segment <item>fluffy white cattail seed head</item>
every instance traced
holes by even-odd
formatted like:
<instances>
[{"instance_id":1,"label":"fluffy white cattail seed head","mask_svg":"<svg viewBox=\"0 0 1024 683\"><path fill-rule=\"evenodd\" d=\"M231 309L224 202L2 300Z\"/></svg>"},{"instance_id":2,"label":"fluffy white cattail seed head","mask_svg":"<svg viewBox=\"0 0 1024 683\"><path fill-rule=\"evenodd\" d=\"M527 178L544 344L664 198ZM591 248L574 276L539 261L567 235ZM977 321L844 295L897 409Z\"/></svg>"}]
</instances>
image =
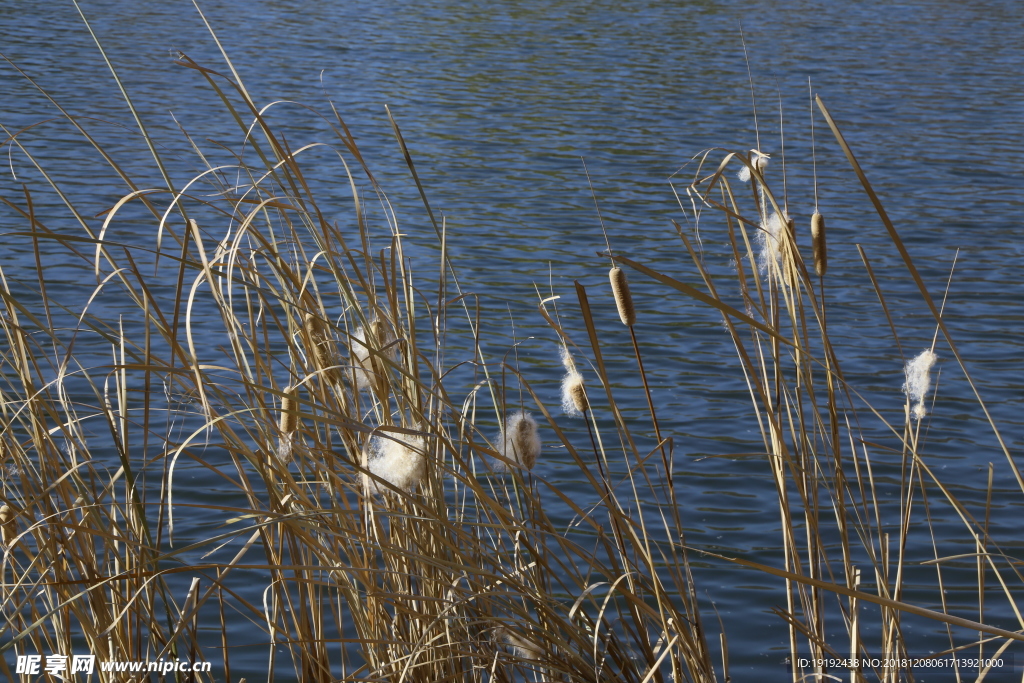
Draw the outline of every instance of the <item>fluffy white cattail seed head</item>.
<instances>
[{"instance_id":1,"label":"fluffy white cattail seed head","mask_svg":"<svg viewBox=\"0 0 1024 683\"><path fill-rule=\"evenodd\" d=\"M540 452L541 446L537 423L531 415L521 410L510 413L506 418L502 431L499 435L498 441L501 455L515 465L532 471ZM509 465L504 462L496 462L496 470L509 470Z\"/></svg>"},{"instance_id":2,"label":"fluffy white cattail seed head","mask_svg":"<svg viewBox=\"0 0 1024 683\"><path fill-rule=\"evenodd\" d=\"M930 372L937 359L936 354L929 349L925 349L917 356L905 364L905 382L902 389L912 406L912 412L915 418L920 421L926 414L924 403L930 388Z\"/></svg>"},{"instance_id":3,"label":"fluffy white cattail seed head","mask_svg":"<svg viewBox=\"0 0 1024 683\"><path fill-rule=\"evenodd\" d=\"M403 434L396 434L387 438L375 437L371 446L372 452L367 467L372 474L389 483L396 488L409 491L422 484L426 474L426 444L423 437ZM366 477L370 490L382 493L391 491L385 486L381 485L371 477Z\"/></svg>"},{"instance_id":4,"label":"fluffy white cattail seed head","mask_svg":"<svg viewBox=\"0 0 1024 683\"><path fill-rule=\"evenodd\" d=\"M815 270L818 276L822 277L826 274L827 268L827 254L825 224L822 214L816 211L812 214L811 221L811 229L813 254Z\"/></svg>"},{"instance_id":5,"label":"fluffy white cattail seed head","mask_svg":"<svg viewBox=\"0 0 1024 683\"><path fill-rule=\"evenodd\" d=\"M586 395L583 377L577 372L572 372L565 375L562 381L562 403L563 411L568 415L572 417L578 417L583 415L589 408L589 402Z\"/></svg>"},{"instance_id":6,"label":"fluffy white cattail seed head","mask_svg":"<svg viewBox=\"0 0 1024 683\"><path fill-rule=\"evenodd\" d=\"M609 279L621 322L628 327L632 327L636 321L636 314L628 284L625 272L620 268L614 267L609 270Z\"/></svg>"},{"instance_id":7,"label":"fluffy white cattail seed head","mask_svg":"<svg viewBox=\"0 0 1024 683\"><path fill-rule=\"evenodd\" d=\"M561 383L562 406L564 413L571 417L579 417L589 409L589 403L587 399L582 376L578 371L567 346L563 345L560 349L561 361L567 372Z\"/></svg>"}]
</instances>

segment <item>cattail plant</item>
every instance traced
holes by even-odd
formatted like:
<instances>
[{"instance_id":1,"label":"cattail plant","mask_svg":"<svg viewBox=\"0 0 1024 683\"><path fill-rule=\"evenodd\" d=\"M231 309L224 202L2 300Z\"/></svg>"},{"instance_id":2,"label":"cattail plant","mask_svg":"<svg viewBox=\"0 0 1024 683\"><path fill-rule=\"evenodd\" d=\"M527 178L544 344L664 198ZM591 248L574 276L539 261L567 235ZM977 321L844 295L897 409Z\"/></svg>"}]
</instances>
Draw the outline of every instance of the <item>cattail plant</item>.
<instances>
[{"instance_id":1,"label":"cattail plant","mask_svg":"<svg viewBox=\"0 0 1024 683\"><path fill-rule=\"evenodd\" d=\"M926 349L911 360L907 362L904 370L905 374L905 382L902 389L912 406L912 414L919 422L926 414L924 403L930 388L930 375L931 369L937 359L936 354L930 349Z\"/></svg>"},{"instance_id":2,"label":"cattail plant","mask_svg":"<svg viewBox=\"0 0 1024 683\"><path fill-rule=\"evenodd\" d=\"M426 443L423 437L403 434L397 437L375 437L371 445L371 455L366 467L372 475L398 489L410 491L421 485L426 475ZM383 493L391 490L368 475L364 475L364 480L372 492Z\"/></svg>"},{"instance_id":3,"label":"cattail plant","mask_svg":"<svg viewBox=\"0 0 1024 683\"><path fill-rule=\"evenodd\" d=\"M532 470L540 453L541 447L537 424L533 417L524 411L520 410L510 413L506 418L502 431L499 435L500 453L506 460L519 467ZM509 465L504 462L498 463L498 470L509 470Z\"/></svg>"},{"instance_id":4,"label":"cattail plant","mask_svg":"<svg viewBox=\"0 0 1024 683\"><path fill-rule=\"evenodd\" d=\"M636 321L636 314L627 279L625 272L620 267L614 267L609 270L609 278L618 313L623 324L628 327L632 327Z\"/></svg>"},{"instance_id":5,"label":"cattail plant","mask_svg":"<svg viewBox=\"0 0 1024 683\"><path fill-rule=\"evenodd\" d=\"M561 349L561 360L567 371L561 382L562 402L562 407L565 414L571 417L581 417L589 408L589 403L586 393L583 378L577 369L567 347L563 345Z\"/></svg>"},{"instance_id":6,"label":"cattail plant","mask_svg":"<svg viewBox=\"0 0 1024 683\"><path fill-rule=\"evenodd\" d=\"M298 423L297 408L298 389L294 386L288 386L283 392L279 422L280 436L277 452L278 460L283 463L290 461L292 456Z\"/></svg>"},{"instance_id":7,"label":"cattail plant","mask_svg":"<svg viewBox=\"0 0 1024 683\"><path fill-rule=\"evenodd\" d=\"M811 221L811 229L813 254L815 271L820 278L825 276L827 269L827 253L825 229L825 224L823 216L817 210L812 214Z\"/></svg>"}]
</instances>

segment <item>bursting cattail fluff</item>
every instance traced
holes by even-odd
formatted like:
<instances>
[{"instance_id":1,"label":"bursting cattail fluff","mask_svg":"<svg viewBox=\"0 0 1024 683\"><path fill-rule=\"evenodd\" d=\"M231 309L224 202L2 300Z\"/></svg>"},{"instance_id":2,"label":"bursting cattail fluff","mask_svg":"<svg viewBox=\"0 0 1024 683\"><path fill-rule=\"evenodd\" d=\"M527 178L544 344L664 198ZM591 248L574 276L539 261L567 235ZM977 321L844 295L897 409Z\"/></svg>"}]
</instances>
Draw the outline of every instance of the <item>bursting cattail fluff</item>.
<instances>
[{"instance_id":1,"label":"bursting cattail fluff","mask_svg":"<svg viewBox=\"0 0 1024 683\"><path fill-rule=\"evenodd\" d=\"M421 484L426 474L426 443L422 437L403 434L399 434L389 438L375 437L371 446L372 452L367 467L372 474L399 489L409 491ZM380 494L390 490L370 477L365 477L370 489Z\"/></svg>"},{"instance_id":2,"label":"bursting cattail fluff","mask_svg":"<svg viewBox=\"0 0 1024 683\"><path fill-rule=\"evenodd\" d=\"M562 402L562 407L565 414L571 417L580 417L589 409L589 405L582 376L578 371L566 346L561 346L561 353L562 362L567 371L561 382Z\"/></svg>"},{"instance_id":3,"label":"bursting cattail fluff","mask_svg":"<svg viewBox=\"0 0 1024 683\"><path fill-rule=\"evenodd\" d=\"M498 440L501 455L507 460L522 468L532 470L540 453L541 447L537 423L531 415L522 410L511 413L507 416ZM509 465L504 462L497 462L496 469L500 471L509 469Z\"/></svg>"},{"instance_id":4,"label":"bursting cattail fluff","mask_svg":"<svg viewBox=\"0 0 1024 683\"><path fill-rule=\"evenodd\" d=\"M773 263L778 261L781 257L782 230L788 228L789 219L773 212L766 222L761 225L761 229L757 231L757 243L759 247L758 265L762 274L767 274Z\"/></svg>"},{"instance_id":5,"label":"bursting cattail fluff","mask_svg":"<svg viewBox=\"0 0 1024 683\"><path fill-rule=\"evenodd\" d=\"M938 358L931 349L926 349L917 356L905 364L905 382L902 389L912 406L913 416L919 421L925 416L926 412L924 405L930 386L931 379L930 374L932 367Z\"/></svg>"},{"instance_id":6,"label":"bursting cattail fluff","mask_svg":"<svg viewBox=\"0 0 1024 683\"><path fill-rule=\"evenodd\" d=\"M353 341L351 345L351 352L354 369L356 388L360 390L371 387L371 377L373 376L375 367L383 369L381 363L375 363L370 351L371 347L379 352L380 347L384 345L385 339L383 323L379 320L371 322L366 328L361 326L353 334Z\"/></svg>"},{"instance_id":7,"label":"bursting cattail fluff","mask_svg":"<svg viewBox=\"0 0 1024 683\"><path fill-rule=\"evenodd\" d=\"M291 458L295 440L297 435L298 417L296 413L298 393L297 387L290 386L283 390L283 395L281 401L281 410L279 422L280 435L277 452L278 459L282 462L288 462Z\"/></svg>"},{"instance_id":8,"label":"bursting cattail fluff","mask_svg":"<svg viewBox=\"0 0 1024 683\"><path fill-rule=\"evenodd\" d=\"M827 268L827 253L824 217L816 211L812 214L811 221L811 228L813 255L815 270L818 276L822 277L826 274Z\"/></svg>"},{"instance_id":9,"label":"bursting cattail fluff","mask_svg":"<svg viewBox=\"0 0 1024 683\"><path fill-rule=\"evenodd\" d=\"M636 314L626 276L620 267L612 267L609 272L609 278L618 313L623 324L628 327L632 327L636 321Z\"/></svg>"},{"instance_id":10,"label":"bursting cattail fluff","mask_svg":"<svg viewBox=\"0 0 1024 683\"><path fill-rule=\"evenodd\" d=\"M757 150L751 149L751 163L762 176L762 177L769 163L770 159L769 155L764 154ZM751 170L749 166L744 164L737 174L739 180L745 183L750 181L751 177Z\"/></svg>"}]
</instances>

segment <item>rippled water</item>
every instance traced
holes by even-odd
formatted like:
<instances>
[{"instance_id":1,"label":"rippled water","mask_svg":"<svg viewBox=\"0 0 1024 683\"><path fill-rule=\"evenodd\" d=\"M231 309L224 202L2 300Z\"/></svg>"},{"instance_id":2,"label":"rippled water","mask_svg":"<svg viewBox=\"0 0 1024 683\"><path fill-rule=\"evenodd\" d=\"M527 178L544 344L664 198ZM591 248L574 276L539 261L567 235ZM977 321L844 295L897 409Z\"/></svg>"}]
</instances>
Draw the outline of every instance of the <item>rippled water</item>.
<instances>
[{"instance_id":1,"label":"rippled water","mask_svg":"<svg viewBox=\"0 0 1024 683\"><path fill-rule=\"evenodd\" d=\"M292 100L325 109L324 93L334 100L395 203L411 242L428 252L432 236L388 128L382 105L390 104L412 149L432 202L445 214L460 271L493 317L489 352L500 356L508 347L510 310L519 336L536 335L520 352L546 398L554 400L558 370L555 347L535 311L535 282L571 297L574 278L590 287L613 363L629 364L629 344L606 295L601 234L580 158L585 157L614 248L688 282L698 276L668 220L686 221L668 179L695 154L708 147L753 148L757 142L738 24L742 20L755 85L762 148L780 157L779 98L785 115L790 208L804 237L812 207L807 78L839 121L934 295L940 296L955 254L960 250L946 308L946 321L1013 454L1024 446L1024 357L1019 332L1024 314L1021 141L1024 14L1017 2L642 2L302 2L207 2L202 5L257 101ZM675 436L691 544L779 564L778 506L763 458L735 455L763 450L733 348L715 314L634 276L641 338L666 431ZM866 197L819 117L817 130L819 202L830 224L829 304L846 374L890 418L902 410L900 358L854 245L863 244L880 278L905 347L911 354L931 343L933 324ZM198 78L171 63L171 50L182 50L202 64L222 68L215 47L189 2L85 2L83 6L159 143L189 159L170 112L189 131L234 142L236 135ZM74 113L135 128L73 5L1 0L1 50ZM710 618L713 600L729 636L734 680L784 680L785 631L769 609L785 601L779 582L716 564L696 575ZM983 503L987 462L995 462L997 489L1013 489L1008 468L947 348L939 345L942 373L926 454L969 506ZM125 190L63 122L43 124L26 143L67 183L86 216L107 209ZM14 130L58 113L10 68L0 68L0 123ZM137 135L94 121L96 136L153 187L159 184ZM993 515L1005 547L1019 550L1019 496L1008 493ZM296 106L283 104L271 114L292 127L293 143L315 139L324 129ZM0 182L6 196L40 177L15 153ZM539 472L557 480L572 476L555 455ZM919 635L922 650L945 648L940 629ZM2 258L5 274L17 273L24 255L9 250ZM960 539L959 521L946 514L936 528ZM642 417L642 395L628 392L626 408ZM0 229L20 228L10 211L0 208ZM933 549L925 545L908 551L914 560L930 559ZM40 195L41 211L57 212L55 199ZM187 178L196 164L184 160L173 172ZM68 266L65 289L71 295L77 275ZM213 492L215 483L198 479L197 490ZM710 252L716 247L713 228L705 228Z\"/></svg>"}]
</instances>

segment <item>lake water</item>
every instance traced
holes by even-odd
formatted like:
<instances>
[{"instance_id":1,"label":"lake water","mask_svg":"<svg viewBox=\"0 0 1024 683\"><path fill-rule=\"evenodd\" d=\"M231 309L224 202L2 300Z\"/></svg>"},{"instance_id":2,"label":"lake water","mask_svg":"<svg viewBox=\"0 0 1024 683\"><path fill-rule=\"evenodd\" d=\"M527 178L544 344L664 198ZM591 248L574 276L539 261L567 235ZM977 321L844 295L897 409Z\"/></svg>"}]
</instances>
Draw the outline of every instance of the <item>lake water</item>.
<instances>
[{"instance_id":1,"label":"lake water","mask_svg":"<svg viewBox=\"0 0 1024 683\"><path fill-rule=\"evenodd\" d=\"M590 287L613 362L628 363L632 352L605 293L607 265L594 255L604 244L580 158L586 159L613 247L687 282L697 282L697 273L668 221L685 221L668 178L705 147L750 150L757 142L739 24L743 25L755 87L761 147L779 157L779 98L784 114L791 209L805 244L812 198L807 78L835 115L935 296L940 297L955 254L960 250L946 308L946 321L1013 454L1024 446L1024 355L1020 332L1024 314L1024 172L1024 93L1019 84L1024 61L1024 9L1012 0L887 2L713 1L326 2L208 1L202 6L258 103L292 99L326 111L324 93L334 100L396 206L414 248L431 234L389 129L383 106L389 103L410 145L431 201L447 218L452 250L467 288L482 293L492 321L490 348L497 357L508 347L510 310L519 336L538 337L527 346L544 398L557 402L557 351L536 311L535 282L571 299L573 279ZM690 544L779 565L777 499L763 457L712 457L763 450L732 344L712 312L635 275L638 327L665 431L674 436ZM817 123L819 201L830 227L829 297L847 376L892 420L903 410L901 361L854 245L862 244L879 273L905 347L913 353L930 344L935 326L851 170L819 116ZM171 63L177 49L203 64L222 69L215 46L190 2L84 1L84 9L158 142L184 159L190 156L173 120L206 139L236 141L237 134L197 76ZM0 0L0 49L74 113L135 128L73 5ZM938 345L942 372L926 453L968 506L983 505L987 462L995 462L998 501L993 527L1006 552L1020 552L1020 493L948 348ZM696 575L709 623L716 607L729 635L733 680L785 680L786 631L770 609L785 602L780 582L751 571L709 564ZM25 140L90 216L106 209L126 190L65 123L53 122ZM13 68L0 66L0 123L13 130L58 114ZM138 137L106 123L91 122L97 136L148 188L160 185ZM20 181L40 186L39 175L15 152L0 173L4 196L20 193ZM317 138L323 129L296 107L285 105L276 114L300 140ZM33 266L16 246L0 260L9 278ZM923 651L946 648L942 629L913 635ZM940 536L963 537L958 519L945 513L935 523ZM570 476L555 454L537 472L562 481ZM256 679L265 669L262 654L232 666ZM193 472L197 501L216 493L216 482ZM934 557L927 537L908 551L914 562ZM10 210L0 207L0 231L23 229ZM643 419L642 394L624 393L627 410ZM39 194L40 211L59 214L54 198ZM1014 623L995 607L989 618L1008 629ZM78 275L69 268L63 287L73 297ZM184 160L173 172L188 178L194 169ZM974 605L969 590L955 598Z\"/></svg>"}]
</instances>

